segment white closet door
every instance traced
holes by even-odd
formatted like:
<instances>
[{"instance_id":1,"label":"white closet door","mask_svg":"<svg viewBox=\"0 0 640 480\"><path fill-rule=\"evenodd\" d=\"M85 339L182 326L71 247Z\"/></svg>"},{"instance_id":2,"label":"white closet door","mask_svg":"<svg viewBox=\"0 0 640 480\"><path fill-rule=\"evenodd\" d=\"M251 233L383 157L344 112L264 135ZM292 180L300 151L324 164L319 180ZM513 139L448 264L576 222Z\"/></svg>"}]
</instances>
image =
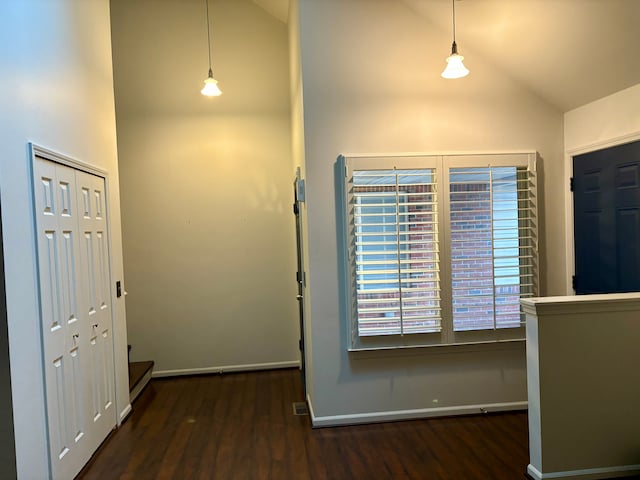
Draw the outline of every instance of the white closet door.
<instances>
[{"instance_id":1,"label":"white closet door","mask_svg":"<svg viewBox=\"0 0 640 480\"><path fill-rule=\"evenodd\" d=\"M90 456L92 451L88 432L85 359L88 355L88 325L79 308L80 299L84 294L82 285L79 281L79 246L76 201L76 183L74 170L45 160L36 159L34 179L39 271L40 277L41 320L51 464L53 479L73 478Z\"/></svg>"},{"instance_id":2,"label":"white closet door","mask_svg":"<svg viewBox=\"0 0 640 480\"><path fill-rule=\"evenodd\" d=\"M116 424L113 351L108 240L106 216L105 182L103 178L37 157L34 164L34 182L43 347L49 440L52 475L53 479L72 479L82 468Z\"/></svg>"},{"instance_id":3,"label":"white closet door","mask_svg":"<svg viewBox=\"0 0 640 480\"><path fill-rule=\"evenodd\" d=\"M97 447L114 427L116 422L114 391L114 367L111 313L108 238L107 232L105 183L103 178L77 171L76 175L77 189L77 201L79 213L81 281L86 291L82 304L82 314L87 320L89 331L89 377L87 383L91 425L90 429Z\"/></svg>"}]
</instances>

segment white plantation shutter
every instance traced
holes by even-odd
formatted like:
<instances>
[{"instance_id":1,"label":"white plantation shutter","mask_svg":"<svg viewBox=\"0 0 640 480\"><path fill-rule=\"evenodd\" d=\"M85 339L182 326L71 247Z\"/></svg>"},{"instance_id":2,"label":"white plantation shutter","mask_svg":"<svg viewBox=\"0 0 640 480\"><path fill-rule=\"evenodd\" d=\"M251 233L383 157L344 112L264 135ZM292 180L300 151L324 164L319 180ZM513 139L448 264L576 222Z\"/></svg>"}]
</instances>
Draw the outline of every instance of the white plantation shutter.
<instances>
[{"instance_id":1,"label":"white plantation shutter","mask_svg":"<svg viewBox=\"0 0 640 480\"><path fill-rule=\"evenodd\" d=\"M435 182L433 169L412 170L354 170L352 179L351 202L353 239L351 254L356 274L356 307L358 336L435 332L440 330L441 326L437 223Z\"/></svg>"},{"instance_id":2,"label":"white plantation shutter","mask_svg":"<svg viewBox=\"0 0 640 480\"><path fill-rule=\"evenodd\" d=\"M473 342L523 338L519 298L535 296L537 291L537 243L535 153L523 154L384 157L342 157L345 175L345 258L348 268L348 306L352 349Z\"/></svg>"},{"instance_id":3,"label":"white plantation shutter","mask_svg":"<svg viewBox=\"0 0 640 480\"><path fill-rule=\"evenodd\" d=\"M450 254L451 258L453 330L460 331L511 328L521 327L520 298L534 296L535 224L530 174L527 166L497 166L493 167L471 167L449 168Z\"/></svg>"}]
</instances>

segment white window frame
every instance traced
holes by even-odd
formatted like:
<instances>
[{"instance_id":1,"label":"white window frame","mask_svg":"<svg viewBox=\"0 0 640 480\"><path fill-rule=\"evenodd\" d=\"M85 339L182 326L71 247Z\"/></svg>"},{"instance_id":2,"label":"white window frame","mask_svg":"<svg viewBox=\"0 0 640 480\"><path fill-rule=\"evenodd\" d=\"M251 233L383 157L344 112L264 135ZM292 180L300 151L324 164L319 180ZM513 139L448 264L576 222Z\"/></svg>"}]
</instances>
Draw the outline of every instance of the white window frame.
<instances>
[{"instance_id":1,"label":"white window frame","mask_svg":"<svg viewBox=\"0 0 640 480\"><path fill-rule=\"evenodd\" d=\"M522 341L525 336L523 323L520 327L465 331L453 331L450 229L449 188L450 168L525 167L528 173L530 195L528 199L532 224L530 229L533 245L533 296L538 294L537 180L536 171L537 152L524 152L504 153L373 155L341 155L338 159L340 171L344 173L344 181L338 182L341 188L339 212L343 222L343 239L342 258L346 266L343 287L344 302L346 306L348 351L407 348L433 346ZM352 247L353 216L348 212L352 199L351 189L354 170L394 170L434 168L436 172L436 185L437 203L435 212L439 220L438 237L440 264L440 303L442 314L440 332L371 336L359 336L356 303L356 277L354 255Z\"/></svg>"}]
</instances>

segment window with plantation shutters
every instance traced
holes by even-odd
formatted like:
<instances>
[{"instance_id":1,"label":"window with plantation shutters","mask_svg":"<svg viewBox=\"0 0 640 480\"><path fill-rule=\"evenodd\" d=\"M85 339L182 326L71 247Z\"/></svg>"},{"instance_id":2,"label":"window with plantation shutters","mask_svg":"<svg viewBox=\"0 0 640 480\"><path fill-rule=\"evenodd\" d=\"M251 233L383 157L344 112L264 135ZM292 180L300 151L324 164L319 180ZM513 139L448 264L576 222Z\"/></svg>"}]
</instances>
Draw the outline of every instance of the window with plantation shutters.
<instances>
[{"instance_id":1,"label":"window with plantation shutters","mask_svg":"<svg viewBox=\"0 0 640 480\"><path fill-rule=\"evenodd\" d=\"M341 157L345 174L345 259L349 276L346 286L351 349L482 342L523 338L523 333L519 299L537 294L537 253L535 153L492 155Z\"/></svg>"}]
</instances>

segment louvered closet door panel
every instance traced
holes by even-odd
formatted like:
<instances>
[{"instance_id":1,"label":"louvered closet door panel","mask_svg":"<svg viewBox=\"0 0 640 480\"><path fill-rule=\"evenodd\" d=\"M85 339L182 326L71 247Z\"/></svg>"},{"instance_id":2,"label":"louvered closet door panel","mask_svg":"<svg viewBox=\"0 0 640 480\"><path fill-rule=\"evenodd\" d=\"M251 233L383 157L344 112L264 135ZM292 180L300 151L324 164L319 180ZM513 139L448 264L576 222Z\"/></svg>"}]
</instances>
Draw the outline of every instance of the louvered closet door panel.
<instances>
[{"instance_id":1,"label":"louvered closet door panel","mask_svg":"<svg viewBox=\"0 0 640 480\"><path fill-rule=\"evenodd\" d=\"M115 426L116 420L114 394L114 372L113 349L110 304L109 258L106 213L105 179L86 173L76 171L77 187L77 203L79 212L80 238L80 255L82 267L81 277L86 289L85 302L83 306L89 330L89 368L88 395L92 433L99 444Z\"/></svg>"},{"instance_id":2,"label":"louvered closet door panel","mask_svg":"<svg viewBox=\"0 0 640 480\"><path fill-rule=\"evenodd\" d=\"M79 250L74 170L42 159L37 159L34 168L34 184L41 300L41 317L51 463L53 478L72 478L81 468L91 455L92 447L89 440L86 410L86 382L85 359L87 355L87 329L80 310L80 299L84 293L79 277Z\"/></svg>"}]
</instances>

